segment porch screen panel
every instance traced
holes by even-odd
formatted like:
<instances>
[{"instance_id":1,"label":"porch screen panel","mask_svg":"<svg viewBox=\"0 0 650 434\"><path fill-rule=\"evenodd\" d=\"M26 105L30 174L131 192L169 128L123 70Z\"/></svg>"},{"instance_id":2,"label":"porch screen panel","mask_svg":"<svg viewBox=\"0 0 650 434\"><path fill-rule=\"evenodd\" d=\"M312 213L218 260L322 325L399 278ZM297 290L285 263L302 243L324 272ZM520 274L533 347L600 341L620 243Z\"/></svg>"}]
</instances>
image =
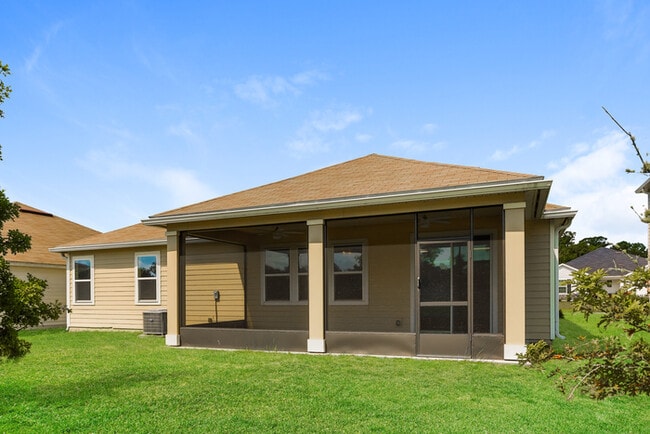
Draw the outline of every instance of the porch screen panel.
<instances>
[{"instance_id":1,"label":"porch screen panel","mask_svg":"<svg viewBox=\"0 0 650 434\"><path fill-rule=\"evenodd\" d=\"M184 294L184 326L237 327L246 328L246 321L244 285L244 274L245 254L242 247L231 244L199 239L192 239L185 245ZM219 291L220 295L219 301L214 300L214 291Z\"/></svg>"},{"instance_id":2,"label":"porch screen panel","mask_svg":"<svg viewBox=\"0 0 650 434\"><path fill-rule=\"evenodd\" d=\"M472 280L473 290L473 333L501 333L503 321L503 275L501 254L503 250L502 246L503 240L503 213L502 206L475 208L473 224L474 228L473 241L473 276Z\"/></svg>"},{"instance_id":3,"label":"porch screen panel","mask_svg":"<svg viewBox=\"0 0 650 434\"><path fill-rule=\"evenodd\" d=\"M425 242L420 244L419 261L420 322L420 331L427 333L467 334L469 329L468 308L468 241L453 241L451 242Z\"/></svg>"},{"instance_id":4,"label":"porch screen panel","mask_svg":"<svg viewBox=\"0 0 650 434\"><path fill-rule=\"evenodd\" d=\"M327 245L326 264L327 304L326 331L411 333L414 329L413 294L413 243L415 214L410 214L394 215L328 220L326 234ZM440 297L450 297L448 291Z\"/></svg>"}]
</instances>

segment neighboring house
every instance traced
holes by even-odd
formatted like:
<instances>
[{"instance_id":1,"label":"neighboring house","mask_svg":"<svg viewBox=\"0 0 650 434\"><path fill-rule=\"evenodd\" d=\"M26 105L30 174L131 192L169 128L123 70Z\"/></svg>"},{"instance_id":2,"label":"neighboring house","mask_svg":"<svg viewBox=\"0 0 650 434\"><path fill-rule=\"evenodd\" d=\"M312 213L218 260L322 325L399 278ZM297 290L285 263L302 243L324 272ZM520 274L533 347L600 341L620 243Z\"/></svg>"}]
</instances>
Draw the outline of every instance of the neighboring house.
<instances>
[{"instance_id":1,"label":"neighboring house","mask_svg":"<svg viewBox=\"0 0 650 434\"><path fill-rule=\"evenodd\" d=\"M563 263L558 266L559 280L559 285L558 294L561 299L565 299L573 290L573 272L576 270Z\"/></svg>"},{"instance_id":2,"label":"neighboring house","mask_svg":"<svg viewBox=\"0 0 650 434\"><path fill-rule=\"evenodd\" d=\"M646 220L647 242L646 246L648 246L648 254L650 259L650 176L640 187L635 190L636 193L641 194L646 194L647 198L647 204L646 208L644 212L644 217Z\"/></svg>"},{"instance_id":3,"label":"neighboring house","mask_svg":"<svg viewBox=\"0 0 650 434\"><path fill-rule=\"evenodd\" d=\"M46 280L48 284L43 300L49 302L59 301L66 305L66 259L60 254L49 251L50 248L66 243L72 240L100 233L97 231L89 228L53 215L53 214L16 202L20 209L20 213L17 219L5 223L5 230L17 229L31 236L31 249L24 253L6 255L5 259L9 262L11 272L16 276L22 279L26 279L28 274ZM46 321L45 326L65 326L67 318L63 314L59 320Z\"/></svg>"},{"instance_id":4,"label":"neighboring house","mask_svg":"<svg viewBox=\"0 0 650 434\"><path fill-rule=\"evenodd\" d=\"M146 226L140 223L113 231L75 240L71 243L51 249L66 255L68 259L68 274L69 290L67 296L67 303L71 309L68 318L67 328L71 330L108 328L112 329L143 330L143 312L166 308L166 232L164 228Z\"/></svg>"},{"instance_id":5,"label":"neighboring house","mask_svg":"<svg viewBox=\"0 0 650 434\"><path fill-rule=\"evenodd\" d=\"M558 330L557 301L558 274L557 253L559 235L570 223L576 211L546 203L552 182L540 176L404 159L373 154L306 174L151 216L139 225L53 249L69 255L71 305L70 327L141 328L139 314L149 308L167 307L167 345L343 353L515 359L529 341L554 338ZM147 267L156 261L156 302L138 303L138 257L145 255ZM149 237L138 236L143 229L157 231Z\"/></svg>"},{"instance_id":6,"label":"neighboring house","mask_svg":"<svg viewBox=\"0 0 650 434\"><path fill-rule=\"evenodd\" d=\"M559 278L560 282L566 282L567 285L571 285L571 280L575 271L586 268L589 268L592 272L602 268L606 273L605 280L605 289L610 293L615 293L620 289L622 279L628 275L634 270L639 267L645 267L649 264L647 259L605 247L601 247L572 260L564 264L560 264L560 271ZM640 295L644 295L648 292L644 291Z\"/></svg>"}]
</instances>

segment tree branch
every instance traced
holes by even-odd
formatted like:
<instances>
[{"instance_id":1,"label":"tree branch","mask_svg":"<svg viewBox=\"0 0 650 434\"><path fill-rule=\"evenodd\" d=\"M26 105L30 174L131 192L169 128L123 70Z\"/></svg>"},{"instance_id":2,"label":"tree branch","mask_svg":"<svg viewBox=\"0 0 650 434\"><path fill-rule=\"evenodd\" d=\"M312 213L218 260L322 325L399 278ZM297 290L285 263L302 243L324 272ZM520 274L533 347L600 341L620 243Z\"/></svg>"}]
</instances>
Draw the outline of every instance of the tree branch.
<instances>
[{"instance_id":1,"label":"tree branch","mask_svg":"<svg viewBox=\"0 0 650 434\"><path fill-rule=\"evenodd\" d=\"M630 139L635 150L637 155L642 163L642 173L650 173L650 166L643 158L635 141L635 137L631 133L624 129L620 123L612 116L604 106L601 106L605 112L613 121Z\"/></svg>"}]
</instances>

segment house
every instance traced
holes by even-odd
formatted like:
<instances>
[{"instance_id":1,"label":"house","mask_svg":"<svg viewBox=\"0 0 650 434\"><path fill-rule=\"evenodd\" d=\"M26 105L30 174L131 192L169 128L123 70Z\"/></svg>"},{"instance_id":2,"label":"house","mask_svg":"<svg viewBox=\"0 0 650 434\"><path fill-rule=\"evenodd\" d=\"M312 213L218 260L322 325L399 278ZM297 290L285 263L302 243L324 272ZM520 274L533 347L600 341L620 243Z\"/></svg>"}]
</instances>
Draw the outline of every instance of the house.
<instances>
[{"instance_id":1,"label":"house","mask_svg":"<svg viewBox=\"0 0 650 434\"><path fill-rule=\"evenodd\" d=\"M540 176L413 160L372 154L295 177L150 216L140 225L53 249L69 255L71 327L137 327L139 311L151 307L168 309L166 343L172 346L266 349L294 351L503 359L515 359L529 341L554 338L558 330L557 299L557 251L559 235L570 223L576 211L547 203L551 182ZM140 237L145 228L158 232Z\"/></svg>"},{"instance_id":2,"label":"house","mask_svg":"<svg viewBox=\"0 0 650 434\"><path fill-rule=\"evenodd\" d=\"M68 292L66 296L67 305L72 309L68 314L67 329L72 330L94 329L143 330L143 313L150 310L166 308L167 295L166 286L166 232L165 228L146 226L140 223L113 231L89 236L52 249L52 251L65 254L68 262Z\"/></svg>"},{"instance_id":3,"label":"house","mask_svg":"<svg viewBox=\"0 0 650 434\"><path fill-rule=\"evenodd\" d=\"M17 277L26 280L28 274L47 281L48 285L43 300L47 302L59 301L66 305L66 259L58 253L52 253L49 249L72 240L99 233L100 232L56 216L52 214L21 203L16 202L20 209L19 217L14 220L5 223L6 231L16 229L31 236L31 249L24 253L8 254L5 258L9 263L11 272ZM47 321L44 325L51 326L65 326L67 319L63 315L60 319Z\"/></svg>"},{"instance_id":4,"label":"house","mask_svg":"<svg viewBox=\"0 0 650 434\"><path fill-rule=\"evenodd\" d=\"M650 177L644 183L635 190L635 193L640 194L646 194L647 198L647 206L643 218L646 223L647 229L647 239L648 241L646 245L649 247L648 252L650 258Z\"/></svg>"},{"instance_id":5,"label":"house","mask_svg":"<svg viewBox=\"0 0 650 434\"><path fill-rule=\"evenodd\" d=\"M634 270L639 267L645 267L649 264L647 258L637 256L605 247L601 247L588 253L559 266L559 278L560 282L565 282L565 286L570 285L574 272L581 269L588 268L592 271L602 269L606 271L605 281L607 293L616 293L621 287L622 279L627 276ZM567 295L570 291L570 286L566 291Z\"/></svg>"}]
</instances>

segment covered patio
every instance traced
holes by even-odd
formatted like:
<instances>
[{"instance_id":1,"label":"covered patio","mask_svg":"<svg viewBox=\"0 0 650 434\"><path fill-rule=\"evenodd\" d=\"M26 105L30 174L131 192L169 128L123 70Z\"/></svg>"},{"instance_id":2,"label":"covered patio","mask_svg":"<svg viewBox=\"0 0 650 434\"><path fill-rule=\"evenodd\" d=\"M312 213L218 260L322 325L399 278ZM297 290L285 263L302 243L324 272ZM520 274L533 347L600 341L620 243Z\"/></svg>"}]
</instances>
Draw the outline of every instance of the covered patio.
<instances>
[{"instance_id":1,"label":"covered patio","mask_svg":"<svg viewBox=\"0 0 650 434\"><path fill-rule=\"evenodd\" d=\"M567 222L564 214L557 219L543 210L551 183L539 177L492 171L486 173L496 180L477 183L476 175L485 176L484 169L443 166L373 155L309 174L151 217L145 223L167 227L168 301L168 345L316 352L501 359L512 359L525 350L526 339L534 339L535 323L526 319L536 296L546 299L546 325L552 327L552 253L560 222ZM410 179L407 170L395 185L405 190L330 198L323 190L324 175L343 183L355 182L359 192L385 187L372 185L373 176L389 173L375 168L389 163L429 173L428 188L416 188L421 180ZM462 184L455 188L437 186L442 169L453 171ZM295 186L300 185L305 199L296 201ZM539 266L548 270L545 279L539 280ZM541 242L542 250L526 247ZM458 170L475 177L458 176ZM528 271L535 273L535 279L528 279Z\"/></svg>"}]
</instances>

